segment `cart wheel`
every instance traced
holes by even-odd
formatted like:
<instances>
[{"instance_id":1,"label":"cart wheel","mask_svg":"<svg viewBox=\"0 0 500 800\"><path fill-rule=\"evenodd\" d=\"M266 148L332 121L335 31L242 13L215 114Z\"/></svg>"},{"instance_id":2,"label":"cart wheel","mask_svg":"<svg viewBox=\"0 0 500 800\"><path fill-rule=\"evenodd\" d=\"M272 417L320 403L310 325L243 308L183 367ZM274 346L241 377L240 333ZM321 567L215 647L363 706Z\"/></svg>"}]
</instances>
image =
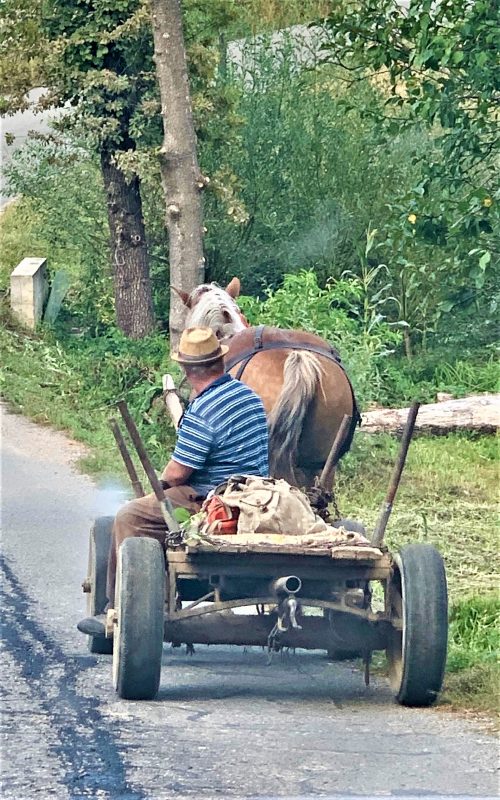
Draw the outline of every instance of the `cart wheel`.
<instances>
[{"instance_id":1,"label":"cart wheel","mask_svg":"<svg viewBox=\"0 0 500 800\"><path fill-rule=\"evenodd\" d=\"M392 628L390 641L386 651L388 660L390 682L397 701L401 704L411 706L428 706L434 703L441 689L446 661L448 624L447 619L447 587L444 565L441 555L433 546L425 544L412 544L404 548L395 558L395 570L389 586L389 602L392 618L399 623L399 628Z\"/></svg>"},{"instance_id":2,"label":"cart wheel","mask_svg":"<svg viewBox=\"0 0 500 800\"><path fill-rule=\"evenodd\" d=\"M124 541L119 550L116 581L115 602L117 614L117 622L114 633L113 672L114 687L120 697L132 700L149 700L154 698L158 691L160 680L164 625L165 565L163 552L160 543L151 538L129 538Z\"/></svg>"},{"instance_id":3,"label":"cart wheel","mask_svg":"<svg viewBox=\"0 0 500 800\"><path fill-rule=\"evenodd\" d=\"M114 517L100 517L96 519L90 533L89 543L88 578L90 591L87 597L87 616L94 616L103 613L107 602L106 589L108 560L112 528ZM104 654L111 654L113 650L113 640L100 636L88 636L88 647L91 653Z\"/></svg>"}]
</instances>

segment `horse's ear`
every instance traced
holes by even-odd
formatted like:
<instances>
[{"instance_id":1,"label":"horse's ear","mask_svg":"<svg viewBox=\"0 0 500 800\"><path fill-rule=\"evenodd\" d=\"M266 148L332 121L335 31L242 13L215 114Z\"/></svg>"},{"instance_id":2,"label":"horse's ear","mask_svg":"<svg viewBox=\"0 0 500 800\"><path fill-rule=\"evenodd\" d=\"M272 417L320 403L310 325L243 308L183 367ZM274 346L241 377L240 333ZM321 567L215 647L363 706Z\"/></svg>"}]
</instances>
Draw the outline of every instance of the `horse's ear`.
<instances>
[{"instance_id":1,"label":"horse's ear","mask_svg":"<svg viewBox=\"0 0 500 800\"><path fill-rule=\"evenodd\" d=\"M227 286L225 290L234 300L239 296L241 288L241 284L239 278L234 277Z\"/></svg>"},{"instance_id":2,"label":"horse's ear","mask_svg":"<svg viewBox=\"0 0 500 800\"><path fill-rule=\"evenodd\" d=\"M171 285L171 289L179 296L185 306L189 308L191 307L190 299L190 295L186 292L181 290L178 290L175 286Z\"/></svg>"}]
</instances>

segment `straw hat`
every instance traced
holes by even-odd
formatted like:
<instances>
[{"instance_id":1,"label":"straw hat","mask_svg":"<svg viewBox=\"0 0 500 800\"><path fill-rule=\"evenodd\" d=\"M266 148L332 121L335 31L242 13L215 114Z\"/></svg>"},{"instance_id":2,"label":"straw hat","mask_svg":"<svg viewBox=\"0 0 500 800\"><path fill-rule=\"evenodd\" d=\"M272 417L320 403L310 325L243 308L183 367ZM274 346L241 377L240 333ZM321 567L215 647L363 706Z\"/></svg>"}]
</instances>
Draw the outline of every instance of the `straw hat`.
<instances>
[{"instance_id":1,"label":"straw hat","mask_svg":"<svg viewBox=\"0 0 500 800\"><path fill-rule=\"evenodd\" d=\"M221 345L211 328L205 327L193 327L184 330L181 337L178 352L172 354L171 358L179 363L187 365L198 365L209 364L221 358L227 353L229 348L225 345Z\"/></svg>"}]
</instances>

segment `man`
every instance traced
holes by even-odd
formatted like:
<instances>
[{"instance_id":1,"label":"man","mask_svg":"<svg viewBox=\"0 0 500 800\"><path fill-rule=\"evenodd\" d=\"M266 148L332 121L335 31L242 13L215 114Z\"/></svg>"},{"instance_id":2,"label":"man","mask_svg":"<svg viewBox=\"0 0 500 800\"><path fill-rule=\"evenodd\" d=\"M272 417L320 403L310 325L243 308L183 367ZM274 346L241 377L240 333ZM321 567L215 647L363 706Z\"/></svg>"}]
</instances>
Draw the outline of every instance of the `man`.
<instances>
[{"instance_id":1,"label":"man","mask_svg":"<svg viewBox=\"0 0 500 800\"><path fill-rule=\"evenodd\" d=\"M180 422L176 445L171 459L162 473L162 481L165 493L174 507L184 507L193 514L199 510L204 499L211 490L234 474L268 475L268 430L266 417L262 401L251 389L224 372L223 358L229 348L221 345L210 328L188 328L182 333L179 351L171 357L182 365L194 395ZM158 501L153 493L144 497L130 501L118 512L114 522L108 566L107 594L110 607L114 604L115 581L118 549L124 540L131 536L151 536L163 543L165 532L165 523ZM80 631L93 636L104 635L104 615L83 619L77 626Z\"/></svg>"}]
</instances>

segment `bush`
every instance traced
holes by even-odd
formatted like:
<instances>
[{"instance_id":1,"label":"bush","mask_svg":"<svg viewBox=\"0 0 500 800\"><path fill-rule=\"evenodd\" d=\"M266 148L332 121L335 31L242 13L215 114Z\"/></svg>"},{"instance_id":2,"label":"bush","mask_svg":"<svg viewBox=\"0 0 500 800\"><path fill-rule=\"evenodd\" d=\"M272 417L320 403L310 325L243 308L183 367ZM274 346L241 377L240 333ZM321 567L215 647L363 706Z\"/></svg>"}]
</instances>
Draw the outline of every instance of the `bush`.
<instances>
[{"instance_id":1,"label":"bush","mask_svg":"<svg viewBox=\"0 0 500 800\"><path fill-rule=\"evenodd\" d=\"M491 349L486 349L471 355L468 360L459 357L453 361L453 351L444 354L440 352L434 353L430 352L410 360L398 358L389 359L384 368L381 381L381 390L378 400L382 405L399 406L415 399L429 403L435 402L437 392L447 392L457 397L484 392L499 392L499 379L500 375L498 361Z\"/></svg>"},{"instance_id":2,"label":"bush","mask_svg":"<svg viewBox=\"0 0 500 800\"><path fill-rule=\"evenodd\" d=\"M221 136L218 142L200 140L200 159L204 172L213 179L205 200L207 266L210 278L221 282L234 273L242 278L246 293L259 294L265 286L278 287L284 275L304 267L315 271L322 286L331 277L338 279L346 269L359 270L358 253L370 225L379 229L385 238L385 225L395 213L391 205L401 190L412 184L419 167L411 161L411 150L404 136L381 145L374 135L375 123L363 110L384 113L385 98L374 87L353 85L346 91L346 72L321 62L325 53L319 54L316 64L307 32L303 44L297 31L288 36L283 32L271 41L264 36L248 43L248 51L243 50L241 68L229 69L225 79L236 97L232 122L238 136ZM296 47L309 52L309 69L298 69ZM425 150L429 140L423 135L418 146ZM383 260L393 255L393 250L387 248ZM351 102L346 111L346 93Z\"/></svg>"},{"instance_id":3,"label":"bush","mask_svg":"<svg viewBox=\"0 0 500 800\"><path fill-rule=\"evenodd\" d=\"M96 157L79 141L68 139L63 141L29 140L23 148L16 152L8 170L9 191L22 196L2 222L2 236L7 239L8 249L2 253L2 288L8 281L8 276L21 257L34 255L47 257L50 273L62 268L69 274L71 285L63 306L78 323L94 329L100 325L113 323L114 318L113 287L110 267L109 244L109 233L102 180Z\"/></svg>"},{"instance_id":4,"label":"bush","mask_svg":"<svg viewBox=\"0 0 500 800\"><path fill-rule=\"evenodd\" d=\"M4 326L0 333L3 361L0 373L0 386L3 396L18 410L37 421L54 425L95 449L86 467L92 471L114 471L122 465L107 420L116 414L115 403L125 398L138 425L147 449L156 467L162 469L168 459L170 447L174 438L174 431L161 400L161 377L164 372L179 374L178 367L169 361L166 339L158 334L139 341L126 339L118 330L110 329L97 339L89 337L59 337L56 333L44 330L32 335L14 329L4 314Z\"/></svg>"},{"instance_id":5,"label":"bush","mask_svg":"<svg viewBox=\"0 0 500 800\"><path fill-rule=\"evenodd\" d=\"M251 324L268 324L286 328L296 328L316 333L338 348L357 395L362 404L378 398L385 361L401 340L401 333L385 319L379 308L383 301L383 297L370 295L368 285L354 275L346 276L336 281L328 281L325 288L321 288L313 271L302 270L298 274L285 274L283 286L276 290L267 289L265 300L243 296L239 298L240 306Z\"/></svg>"}]
</instances>

